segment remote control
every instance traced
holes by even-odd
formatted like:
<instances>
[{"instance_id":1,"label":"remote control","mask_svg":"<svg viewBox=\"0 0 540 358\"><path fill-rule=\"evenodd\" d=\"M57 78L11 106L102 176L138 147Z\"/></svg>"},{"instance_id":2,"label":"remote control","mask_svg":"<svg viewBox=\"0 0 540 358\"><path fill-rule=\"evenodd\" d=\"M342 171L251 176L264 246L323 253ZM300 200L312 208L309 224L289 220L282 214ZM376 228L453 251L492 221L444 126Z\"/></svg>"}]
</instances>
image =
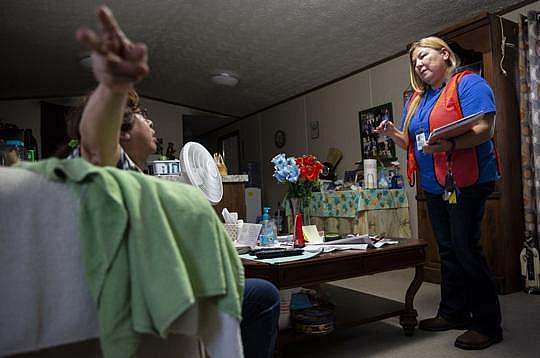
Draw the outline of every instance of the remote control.
<instances>
[{"instance_id":1,"label":"remote control","mask_svg":"<svg viewBox=\"0 0 540 358\"><path fill-rule=\"evenodd\" d=\"M301 255L302 254L304 250L302 249L281 249L283 250L278 250L264 251L255 253L255 256L259 259L264 259L282 257Z\"/></svg>"}]
</instances>

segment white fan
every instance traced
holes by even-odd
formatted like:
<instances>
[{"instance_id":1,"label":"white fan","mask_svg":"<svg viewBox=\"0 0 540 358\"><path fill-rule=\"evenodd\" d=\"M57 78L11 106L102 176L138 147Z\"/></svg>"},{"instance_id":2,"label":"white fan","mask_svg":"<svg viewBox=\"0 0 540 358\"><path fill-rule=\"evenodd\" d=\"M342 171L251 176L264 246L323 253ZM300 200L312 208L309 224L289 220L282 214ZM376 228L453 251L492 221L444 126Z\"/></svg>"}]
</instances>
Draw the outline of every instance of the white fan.
<instances>
[{"instance_id":1,"label":"white fan","mask_svg":"<svg viewBox=\"0 0 540 358\"><path fill-rule=\"evenodd\" d=\"M221 201L223 194L223 189L222 180L216 164L213 158L206 148L200 144L195 142L188 142L183 147L179 155L180 163L180 174L181 180L185 183L190 184L196 187L204 193L212 205L216 205Z\"/></svg>"}]
</instances>

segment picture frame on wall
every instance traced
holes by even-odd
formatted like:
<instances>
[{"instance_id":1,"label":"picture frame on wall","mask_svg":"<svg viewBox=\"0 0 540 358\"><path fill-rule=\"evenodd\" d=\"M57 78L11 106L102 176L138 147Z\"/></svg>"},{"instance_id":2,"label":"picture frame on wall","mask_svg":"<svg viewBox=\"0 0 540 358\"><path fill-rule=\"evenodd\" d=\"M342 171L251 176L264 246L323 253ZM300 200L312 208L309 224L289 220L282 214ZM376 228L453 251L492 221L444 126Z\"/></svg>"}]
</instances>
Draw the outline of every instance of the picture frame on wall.
<instances>
[{"instance_id":1,"label":"picture frame on wall","mask_svg":"<svg viewBox=\"0 0 540 358\"><path fill-rule=\"evenodd\" d=\"M311 139L315 139L319 138L319 122L317 121L311 121L310 124Z\"/></svg>"},{"instance_id":2,"label":"picture frame on wall","mask_svg":"<svg viewBox=\"0 0 540 358\"><path fill-rule=\"evenodd\" d=\"M397 160L396 150L394 141L390 137L384 136L380 136L373 131L375 130L383 120L388 120L393 122L392 107L392 102L381 105L359 112L359 123L361 142L362 160L367 159L376 159L380 161L384 164Z\"/></svg>"}]
</instances>

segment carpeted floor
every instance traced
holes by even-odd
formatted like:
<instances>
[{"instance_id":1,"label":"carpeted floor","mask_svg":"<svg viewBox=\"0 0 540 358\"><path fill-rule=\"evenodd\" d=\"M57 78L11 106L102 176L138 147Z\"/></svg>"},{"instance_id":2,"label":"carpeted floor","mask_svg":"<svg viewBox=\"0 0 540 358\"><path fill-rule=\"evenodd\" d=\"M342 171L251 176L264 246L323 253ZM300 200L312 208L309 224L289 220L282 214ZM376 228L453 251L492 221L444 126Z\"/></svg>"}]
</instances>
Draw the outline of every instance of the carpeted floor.
<instances>
[{"instance_id":1,"label":"carpeted floor","mask_svg":"<svg viewBox=\"0 0 540 358\"><path fill-rule=\"evenodd\" d=\"M500 296L503 318L504 341L485 350L479 351L465 351L454 347L454 339L464 331L428 332L416 330L414 336L406 337L403 333L397 317L352 328L339 330L327 336L301 341L292 346L287 346L283 353L284 357L397 357L404 358L487 357L508 357L519 358L540 357L540 297L519 292L512 294ZM413 270L401 270L375 275L339 281L333 284L396 300L403 301L405 291L413 276ZM432 317L436 312L440 296L438 284L423 283L415 298L414 304L420 319ZM360 302L357 304L370 304Z\"/></svg>"}]
</instances>

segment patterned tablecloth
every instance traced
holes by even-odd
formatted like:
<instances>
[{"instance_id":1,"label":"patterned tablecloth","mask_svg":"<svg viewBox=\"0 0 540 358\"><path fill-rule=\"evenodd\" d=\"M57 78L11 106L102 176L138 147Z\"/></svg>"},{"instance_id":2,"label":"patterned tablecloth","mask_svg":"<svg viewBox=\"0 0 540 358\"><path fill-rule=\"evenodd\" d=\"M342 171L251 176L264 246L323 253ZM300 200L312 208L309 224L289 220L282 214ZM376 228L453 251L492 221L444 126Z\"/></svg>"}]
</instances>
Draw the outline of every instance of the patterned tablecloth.
<instances>
[{"instance_id":1,"label":"patterned tablecloth","mask_svg":"<svg viewBox=\"0 0 540 358\"><path fill-rule=\"evenodd\" d=\"M316 224L319 230L324 230L328 232L337 232L341 234L358 233L378 234L383 233L390 236L403 237L411 237L408 208L408 200L404 189L365 189L367 190L321 192L313 193L309 206L309 213L312 224ZM290 215L290 205L285 205L287 215ZM290 220L288 229L292 229L292 224Z\"/></svg>"},{"instance_id":2,"label":"patterned tablecloth","mask_svg":"<svg viewBox=\"0 0 540 358\"><path fill-rule=\"evenodd\" d=\"M408 207L408 201L404 189L369 189L368 190L354 191L322 192L313 193L310 205L310 212L312 216L327 217L347 217L352 218L356 216L359 211L368 210L387 209L404 208Z\"/></svg>"}]
</instances>

